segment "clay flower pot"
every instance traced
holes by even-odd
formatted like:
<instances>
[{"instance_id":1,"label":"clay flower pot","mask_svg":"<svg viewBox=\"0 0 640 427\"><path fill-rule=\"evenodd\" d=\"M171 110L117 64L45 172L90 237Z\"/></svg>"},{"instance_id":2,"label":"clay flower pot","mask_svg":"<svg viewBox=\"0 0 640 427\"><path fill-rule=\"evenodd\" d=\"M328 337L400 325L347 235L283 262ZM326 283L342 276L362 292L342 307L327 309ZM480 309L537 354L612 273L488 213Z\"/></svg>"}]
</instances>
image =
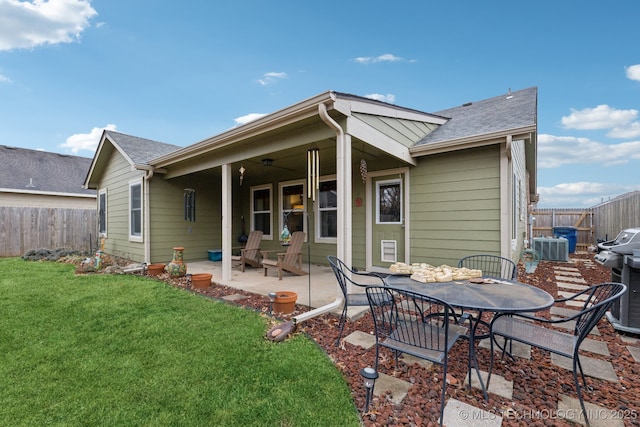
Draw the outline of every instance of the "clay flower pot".
<instances>
[{"instance_id":1,"label":"clay flower pot","mask_svg":"<svg viewBox=\"0 0 640 427\"><path fill-rule=\"evenodd\" d=\"M290 314L294 311L297 298L297 293L290 291L277 291L273 306L273 314L281 314L285 315Z\"/></svg>"},{"instance_id":2,"label":"clay flower pot","mask_svg":"<svg viewBox=\"0 0 640 427\"><path fill-rule=\"evenodd\" d=\"M208 273L199 273L195 274L191 274L191 283L193 288L207 288L211 286L211 284L212 274Z\"/></svg>"},{"instance_id":3,"label":"clay flower pot","mask_svg":"<svg viewBox=\"0 0 640 427\"><path fill-rule=\"evenodd\" d=\"M156 276L160 275L164 273L165 265L164 263L156 263L152 264L147 265L147 274L151 276Z\"/></svg>"}]
</instances>

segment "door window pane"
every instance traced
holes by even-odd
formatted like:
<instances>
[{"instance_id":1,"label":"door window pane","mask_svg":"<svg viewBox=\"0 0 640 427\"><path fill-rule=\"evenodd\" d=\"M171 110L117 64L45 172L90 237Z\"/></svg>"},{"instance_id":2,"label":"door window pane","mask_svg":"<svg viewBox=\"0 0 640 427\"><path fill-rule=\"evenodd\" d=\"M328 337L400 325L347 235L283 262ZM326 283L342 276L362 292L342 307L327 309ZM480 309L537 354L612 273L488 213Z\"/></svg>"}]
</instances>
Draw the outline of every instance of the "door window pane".
<instances>
[{"instance_id":1,"label":"door window pane","mask_svg":"<svg viewBox=\"0 0 640 427\"><path fill-rule=\"evenodd\" d=\"M377 184L378 189L377 193L378 211L378 223L400 223L402 219L402 212L401 208L402 204L402 194L401 183L398 179L391 181L382 181Z\"/></svg>"}]
</instances>

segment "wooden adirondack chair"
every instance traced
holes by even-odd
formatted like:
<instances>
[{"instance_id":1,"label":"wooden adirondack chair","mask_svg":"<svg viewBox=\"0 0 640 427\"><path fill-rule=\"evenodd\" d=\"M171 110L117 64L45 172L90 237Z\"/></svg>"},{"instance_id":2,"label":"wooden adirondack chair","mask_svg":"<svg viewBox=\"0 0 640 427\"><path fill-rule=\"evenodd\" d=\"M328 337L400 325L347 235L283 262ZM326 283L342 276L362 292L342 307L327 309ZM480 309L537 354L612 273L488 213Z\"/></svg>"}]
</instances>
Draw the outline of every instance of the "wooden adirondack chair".
<instances>
[{"instance_id":1,"label":"wooden adirondack chair","mask_svg":"<svg viewBox=\"0 0 640 427\"><path fill-rule=\"evenodd\" d=\"M241 250L241 254L238 256L232 256L232 261L240 263L242 271L243 273L245 270L245 265L250 265L254 267L261 267L261 261L260 248L263 232L259 230L252 230L249 235L246 244Z\"/></svg>"},{"instance_id":2,"label":"wooden adirondack chair","mask_svg":"<svg viewBox=\"0 0 640 427\"><path fill-rule=\"evenodd\" d=\"M305 233L301 231L292 233L286 252L280 253L277 254L277 259L268 259L268 253L274 251L261 251L263 256L262 265L264 268L264 276L267 276L268 268L275 267L278 269L278 274L279 280L282 280L282 272L285 271L298 275L305 275L309 273L302 269L302 255L301 251L305 236Z\"/></svg>"}]
</instances>

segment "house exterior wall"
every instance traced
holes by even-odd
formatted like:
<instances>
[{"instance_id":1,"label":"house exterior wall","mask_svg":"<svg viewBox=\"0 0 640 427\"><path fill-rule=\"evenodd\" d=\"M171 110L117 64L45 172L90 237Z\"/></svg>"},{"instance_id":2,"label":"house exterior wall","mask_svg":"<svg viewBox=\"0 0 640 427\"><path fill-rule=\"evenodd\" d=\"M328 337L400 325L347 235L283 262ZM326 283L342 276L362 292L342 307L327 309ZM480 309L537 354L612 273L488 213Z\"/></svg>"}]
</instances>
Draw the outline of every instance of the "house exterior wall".
<instances>
[{"instance_id":1,"label":"house exterior wall","mask_svg":"<svg viewBox=\"0 0 640 427\"><path fill-rule=\"evenodd\" d=\"M511 148L511 155L513 167L513 176L514 178L512 196L512 204L513 208L512 219L512 234L513 243L511 257L515 262L517 262L523 249L526 237L527 223L527 199L528 180L526 168L525 145L525 141L519 140L513 142Z\"/></svg>"},{"instance_id":2,"label":"house exterior wall","mask_svg":"<svg viewBox=\"0 0 640 427\"><path fill-rule=\"evenodd\" d=\"M219 174L214 174L166 180L160 175L155 175L150 181L149 193L150 219L150 262L167 263L172 260L173 247L179 246L184 247L184 260L187 264L188 273L188 261L204 260L208 259L208 251L222 248L221 225L222 220L220 203L221 179ZM185 220L184 211L184 188L191 188L195 190L196 200L195 221Z\"/></svg>"},{"instance_id":3,"label":"house exterior wall","mask_svg":"<svg viewBox=\"0 0 640 427\"><path fill-rule=\"evenodd\" d=\"M411 169L410 209L411 213L410 229L411 262L424 262L434 265L456 265L459 259L472 253L484 253L500 255L500 150L498 146L489 146L418 158L418 167Z\"/></svg>"},{"instance_id":4,"label":"house exterior wall","mask_svg":"<svg viewBox=\"0 0 640 427\"><path fill-rule=\"evenodd\" d=\"M134 179L142 179L143 171L132 171L130 163L116 150L112 150L107 166L98 186L98 192L106 190L107 198L107 211L106 215L107 231L104 249L105 253L138 261L144 261L144 242L130 241L129 236L129 182Z\"/></svg>"}]
</instances>

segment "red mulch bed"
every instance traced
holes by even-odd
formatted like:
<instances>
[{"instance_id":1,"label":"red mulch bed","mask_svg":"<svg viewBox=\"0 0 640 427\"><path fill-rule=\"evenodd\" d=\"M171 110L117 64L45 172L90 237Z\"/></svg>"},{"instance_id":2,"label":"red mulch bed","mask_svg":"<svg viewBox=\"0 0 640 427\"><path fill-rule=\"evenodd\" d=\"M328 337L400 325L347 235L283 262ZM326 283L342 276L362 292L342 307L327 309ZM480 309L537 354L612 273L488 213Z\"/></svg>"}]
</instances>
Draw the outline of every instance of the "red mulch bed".
<instances>
[{"instance_id":1,"label":"red mulch bed","mask_svg":"<svg viewBox=\"0 0 640 427\"><path fill-rule=\"evenodd\" d=\"M533 349L531 361L519 359L511 363L507 357L494 368L494 372L514 382L513 399L509 400L491 393L487 402L478 388L470 390L462 385L467 369L468 341L459 341L450 354L450 372L459 382L447 387L447 399L453 398L503 417L503 426L572 426L576 424L556 417L559 394L577 398L571 373L552 364L549 353ZM400 361L397 368L392 355L381 350L380 372L400 378L413 384L401 404L393 404L386 395L374 398L368 413L363 415L364 426L435 426L439 415L441 367L437 366L427 369L415 365L409 366ZM611 357L589 354L590 357L605 359L612 362L620 381L616 383L588 377L588 382L593 391L584 393L585 401L628 414L624 419L625 426L640 426L640 363L636 362L627 349L628 345L639 346L638 341L631 343L622 340L620 332L615 331L605 318L597 326L601 334L591 338L607 342ZM342 372L351 388L355 406L361 411L365 404L363 380L359 373L361 368L374 365L375 348L367 350L344 342L336 347L338 316L325 314L301 323L297 330L307 334L321 346ZM557 290L553 266L569 264L541 261L533 274L526 274L522 264L518 266L520 280L543 289L557 297ZM232 294L243 294L248 297L237 302L264 312L268 311L269 301L267 297L224 286L213 286L206 289L193 289L196 293L218 298ZM595 263L585 263L580 260L593 260L593 254L571 254L575 262L570 266L578 268L587 283L594 284L610 281L610 270ZM343 337L354 331L374 332L369 314L357 320L347 322ZM489 349L478 348L478 358L484 371L488 369ZM293 315L305 311L306 307L298 306ZM179 280L173 284L185 287L185 281ZM612 414L606 413L609 419L616 418Z\"/></svg>"}]
</instances>

